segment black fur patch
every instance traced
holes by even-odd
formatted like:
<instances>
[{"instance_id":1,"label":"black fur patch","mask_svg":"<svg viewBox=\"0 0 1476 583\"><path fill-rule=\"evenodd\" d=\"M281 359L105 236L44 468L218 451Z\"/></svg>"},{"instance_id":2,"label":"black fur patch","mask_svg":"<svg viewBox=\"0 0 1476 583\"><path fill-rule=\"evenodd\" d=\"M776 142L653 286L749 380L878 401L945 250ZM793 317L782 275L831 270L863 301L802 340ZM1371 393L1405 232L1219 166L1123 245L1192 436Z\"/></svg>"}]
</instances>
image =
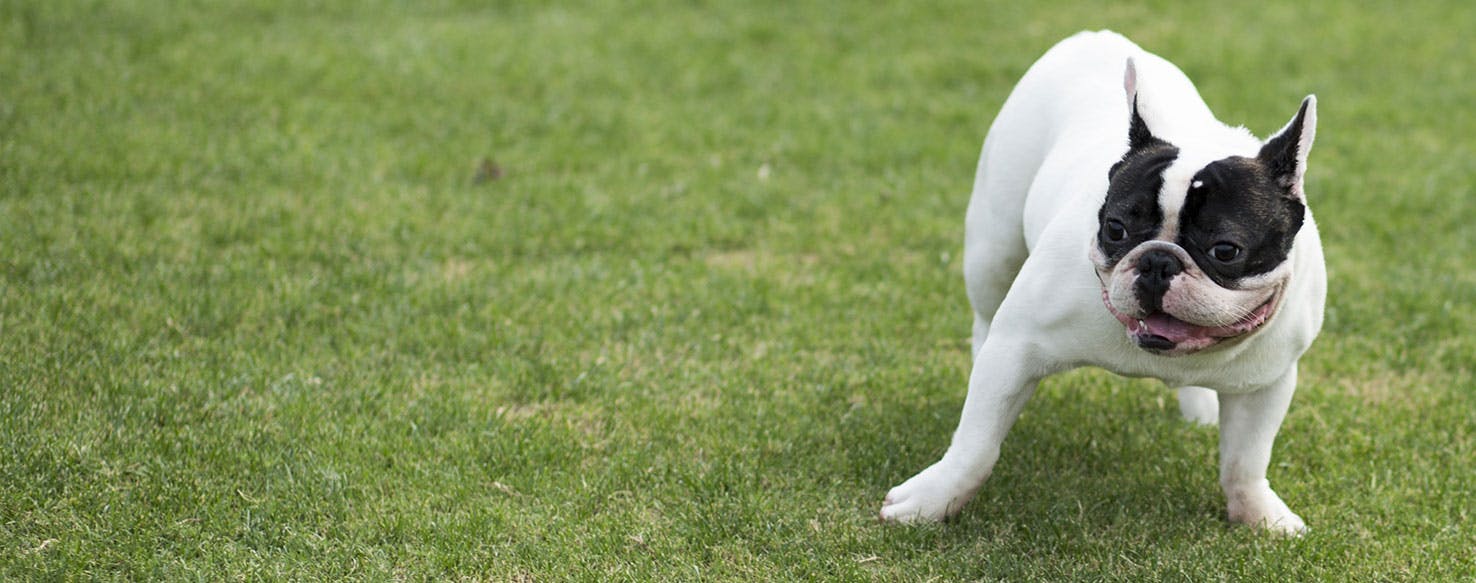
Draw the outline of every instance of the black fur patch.
<instances>
[{"instance_id":1,"label":"black fur patch","mask_svg":"<svg viewBox=\"0 0 1476 583\"><path fill-rule=\"evenodd\" d=\"M1110 267L1116 265L1119 260L1136 246L1155 237L1162 228L1163 216L1158 199L1163 183L1163 172L1178 158L1179 148L1151 136L1141 147L1132 148L1109 171L1110 182L1105 201L1098 214L1099 221L1098 244ZM1121 222L1128 234L1122 241L1113 241L1108 237L1105 226L1112 220Z\"/></svg>"},{"instance_id":2,"label":"black fur patch","mask_svg":"<svg viewBox=\"0 0 1476 583\"><path fill-rule=\"evenodd\" d=\"M1146 121L1141 116L1137 106L1137 97L1135 93L1131 104L1129 136L1129 151L1144 149L1154 145L1165 143L1153 135L1147 126Z\"/></svg>"},{"instance_id":3,"label":"black fur patch","mask_svg":"<svg viewBox=\"0 0 1476 583\"><path fill-rule=\"evenodd\" d=\"M1285 261L1297 233L1303 224L1305 208L1289 191L1278 174L1285 171L1263 160L1235 156L1208 164L1194 176L1179 218L1180 232L1177 242L1206 274L1222 287L1233 288L1237 279L1269 272ZM1222 242L1234 245L1242 251L1231 261L1221 261L1211 256L1211 249Z\"/></svg>"},{"instance_id":4,"label":"black fur patch","mask_svg":"<svg viewBox=\"0 0 1476 583\"><path fill-rule=\"evenodd\" d=\"M1108 170L1109 186L1105 201L1098 214L1099 223L1098 244L1110 269L1137 245L1155 237L1162 227L1163 215L1157 200L1163 184L1163 173L1177 158L1180 149L1153 135L1138 110L1136 94L1130 105L1129 148L1122 158ZM1113 241L1108 235L1107 224L1112 221L1120 222L1128 235L1121 240Z\"/></svg>"}]
</instances>

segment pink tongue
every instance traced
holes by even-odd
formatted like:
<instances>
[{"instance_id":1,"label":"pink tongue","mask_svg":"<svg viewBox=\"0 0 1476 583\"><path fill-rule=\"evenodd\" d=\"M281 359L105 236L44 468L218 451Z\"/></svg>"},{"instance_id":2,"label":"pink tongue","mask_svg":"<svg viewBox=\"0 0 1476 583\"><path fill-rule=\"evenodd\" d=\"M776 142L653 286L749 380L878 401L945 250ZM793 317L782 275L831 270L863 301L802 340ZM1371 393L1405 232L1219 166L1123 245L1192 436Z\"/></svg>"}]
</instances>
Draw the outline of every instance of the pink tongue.
<instances>
[{"instance_id":1,"label":"pink tongue","mask_svg":"<svg viewBox=\"0 0 1476 583\"><path fill-rule=\"evenodd\" d=\"M1142 320L1146 325L1148 334L1161 336L1175 343L1180 343L1190 339L1203 336L1207 329L1177 319L1162 312L1157 312Z\"/></svg>"}]
</instances>

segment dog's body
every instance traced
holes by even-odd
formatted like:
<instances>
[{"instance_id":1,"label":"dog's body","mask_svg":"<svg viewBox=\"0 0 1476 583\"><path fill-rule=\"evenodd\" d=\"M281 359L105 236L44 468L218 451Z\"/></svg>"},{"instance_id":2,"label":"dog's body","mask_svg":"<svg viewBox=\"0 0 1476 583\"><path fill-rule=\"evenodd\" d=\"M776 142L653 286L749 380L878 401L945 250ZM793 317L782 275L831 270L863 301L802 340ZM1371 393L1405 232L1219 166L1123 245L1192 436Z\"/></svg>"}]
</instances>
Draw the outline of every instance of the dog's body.
<instances>
[{"instance_id":1,"label":"dog's body","mask_svg":"<svg viewBox=\"0 0 1476 583\"><path fill-rule=\"evenodd\" d=\"M985 141L966 221L964 273L975 316L973 335L974 364L960 424L943 459L889 492L880 516L893 521L939 520L959 510L990 475L1005 435L1041 378L1080 366L1098 366L1126 376L1158 378L1180 390L1181 408L1188 419L1221 424L1221 484L1227 496L1231 521L1299 533L1305 525L1270 488L1265 476L1273 441L1295 388L1297 361L1320 330L1326 284L1321 247L1310 212L1306 211L1302 178L1315 129L1315 100L1309 97L1291 123L1266 143L1217 121L1182 71L1117 34L1105 31L1075 35L1048 51L1024 76L1002 108Z\"/></svg>"}]
</instances>

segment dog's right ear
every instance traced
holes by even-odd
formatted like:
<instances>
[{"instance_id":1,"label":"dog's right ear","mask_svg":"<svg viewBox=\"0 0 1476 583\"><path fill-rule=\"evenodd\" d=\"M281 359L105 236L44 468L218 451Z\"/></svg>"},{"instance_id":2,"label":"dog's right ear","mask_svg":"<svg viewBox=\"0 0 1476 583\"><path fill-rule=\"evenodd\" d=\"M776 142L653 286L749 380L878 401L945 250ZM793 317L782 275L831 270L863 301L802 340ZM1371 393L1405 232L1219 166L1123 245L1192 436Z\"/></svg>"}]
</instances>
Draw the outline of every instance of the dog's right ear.
<instances>
[{"instance_id":1,"label":"dog's right ear","mask_svg":"<svg viewBox=\"0 0 1476 583\"><path fill-rule=\"evenodd\" d=\"M1113 178L1134 152L1152 145L1163 142L1153 135L1139 109L1138 88L1138 78L1134 59L1130 56L1126 61L1123 86L1130 115L1130 123L1128 135L1129 141L1129 147L1123 158L1109 169L1109 180Z\"/></svg>"},{"instance_id":2,"label":"dog's right ear","mask_svg":"<svg viewBox=\"0 0 1476 583\"><path fill-rule=\"evenodd\" d=\"M1130 113L1129 144L1129 150L1136 150L1147 146L1156 141L1140 112L1138 105L1138 83L1136 67L1133 58L1128 57L1124 75L1124 88Z\"/></svg>"}]
</instances>

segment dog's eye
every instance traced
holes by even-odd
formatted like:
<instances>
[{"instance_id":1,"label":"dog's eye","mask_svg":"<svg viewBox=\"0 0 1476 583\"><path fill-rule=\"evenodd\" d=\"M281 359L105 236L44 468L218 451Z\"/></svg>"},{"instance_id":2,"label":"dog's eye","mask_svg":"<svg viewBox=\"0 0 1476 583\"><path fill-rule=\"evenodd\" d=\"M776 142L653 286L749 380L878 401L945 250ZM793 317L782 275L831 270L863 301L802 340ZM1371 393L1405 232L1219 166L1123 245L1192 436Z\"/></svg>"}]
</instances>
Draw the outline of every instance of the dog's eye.
<instances>
[{"instance_id":1,"label":"dog's eye","mask_svg":"<svg viewBox=\"0 0 1476 583\"><path fill-rule=\"evenodd\" d=\"M1234 260L1240 255L1241 249L1236 245L1222 242L1215 245L1210 249L1210 255L1216 260L1222 262L1228 262Z\"/></svg>"},{"instance_id":2,"label":"dog's eye","mask_svg":"<svg viewBox=\"0 0 1476 583\"><path fill-rule=\"evenodd\" d=\"M1103 233L1109 241L1116 242L1120 242L1126 239L1127 233L1125 227L1120 221L1113 219L1105 222L1103 228Z\"/></svg>"}]
</instances>

